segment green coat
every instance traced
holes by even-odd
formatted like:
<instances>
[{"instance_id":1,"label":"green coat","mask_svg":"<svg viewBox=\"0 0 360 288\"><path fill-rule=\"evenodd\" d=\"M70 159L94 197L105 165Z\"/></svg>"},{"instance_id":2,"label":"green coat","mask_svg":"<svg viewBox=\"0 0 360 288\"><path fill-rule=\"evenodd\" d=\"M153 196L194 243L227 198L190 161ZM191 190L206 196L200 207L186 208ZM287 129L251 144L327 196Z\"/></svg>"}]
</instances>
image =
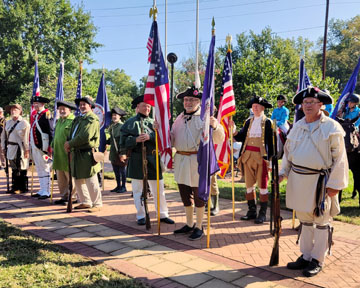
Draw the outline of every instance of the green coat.
<instances>
[{"instance_id":1,"label":"green coat","mask_svg":"<svg viewBox=\"0 0 360 288\"><path fill-rule=\"evenodd\" d=\"M64 144L67 140L69 138L71 126L73 121L75 117L71 112L68 117L63 119L64 118L59 118L56 122L55 132L53 140L51 146L53 149L53 169L58 170L64 171L68 171L68 158L67 153L64 148Z\"/></svg>"},{"instance_id":2,"label":"green coat","mask_svg":"<svg viewBox=\"0 0 360 288\"><path fill-rule=\"evenodd\" d=\"M69 143L72 152L71 171L72 176L78 179L89 178L98 173L101 169L100 163L94 164L92 152L92 148L98 149L100 141L100 126L98 116L91 111L83 116L77 116L73 121L70 133L70 139Z\"/></svg>"},{"instance_id":3,"label":"green coat","mask_svg":"<svg viewBox=\"0 0 360 288\"><path fill-rule=\"evenodd\" d=\"M150 140L144 142L146 149L147 166L148 170L148 180L156 180L156 172L155 141L155 132L153 129L153 124L154 120L148 117L144 117L142 114L137 114L137 115L129 119L125 122L121 128L121 134L120 141L121 147L127 150L131 150L131 155L128 163L127 172L127 177L134 179L143 179L142 158L142 143L136 143L136 139L141 133L141 126L140 121L141 117L143 118L144 132L150 135ZM160 168L159 175L159 179L162 179L162 173ZM160 156L159 159L160 162Z\"/></svg>"},{"instance_id":4,"label":"green coat","mask_svg":"<svg viewBox=\"0 0 360 288\"><path fill-rule=\"evenodd\" d=\"M109 139L107 144L111 145L110 148L109 160L113 163L117 161L118 159L118 155L122 155L126 154L126 149L122 148L121 150L120 141L120 130L123 124L121 121L118 123L112 124L108 129L108 130L110 134L110 139ZM114 143L114 139L117 145L118 151L117 151Z\"/></svg>"}]
</instances>

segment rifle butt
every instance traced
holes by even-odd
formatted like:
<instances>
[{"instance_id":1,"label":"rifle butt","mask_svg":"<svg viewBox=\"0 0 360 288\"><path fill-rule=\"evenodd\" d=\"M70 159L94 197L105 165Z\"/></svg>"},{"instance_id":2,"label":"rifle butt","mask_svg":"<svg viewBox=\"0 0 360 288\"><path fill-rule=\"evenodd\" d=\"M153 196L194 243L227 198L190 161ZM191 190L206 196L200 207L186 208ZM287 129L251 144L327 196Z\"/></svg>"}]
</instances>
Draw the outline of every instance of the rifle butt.
<instances>
[{"instance_id":1,"label":"rifle butt","mask_svg":"<svg viewBox=\"0 0 360 288\"><path fill-rule=\"evenodd\" d=\"M146 218L145 216L146 224L146 230L150 230L151 228L151 226L150 217L148 213L146 213Z\"/></svg>"},{"instance_id":2,"label":"rifle butt","mask_svg":"<svg viewBox=\"0 0 360 288\"><path fill-rule=\"evenodd\" d=\"M276 240L277 241L275 241L271 256L269 264L269 266L275 266L279 264L279 241L278 236Z\"/></svg>"},{"instance_id":3,"label":"rifle butt","mask_svg":"<svg viewBox=\"0 0 360 288\"><path fill-rule=\"evenodd\" d=\"M71 168L71 155L69 151L68 153L68 161L69 179L69 187L68 198L67 211L65 212L70 213L72 212L73 205L72 204L72 197L73 187L72 183Z\"/></svg>"}]
</instances>

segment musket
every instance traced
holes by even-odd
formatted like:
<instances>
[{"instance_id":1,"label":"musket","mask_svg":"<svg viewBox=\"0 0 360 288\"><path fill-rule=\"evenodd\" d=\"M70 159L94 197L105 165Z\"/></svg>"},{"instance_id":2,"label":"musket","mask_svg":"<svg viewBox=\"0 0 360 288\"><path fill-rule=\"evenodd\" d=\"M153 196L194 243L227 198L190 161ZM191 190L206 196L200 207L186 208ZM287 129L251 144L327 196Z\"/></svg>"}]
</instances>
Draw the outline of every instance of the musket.
<instances>
[{"instance_id":1,"label":"musket","mask_svg":"<svg viewBox=\"0 0 360 288\"><path fill-rule=\"evenodd\" d=\"M7 193L10 193L10 189L9 174L9 166L7 154L8 140L7 132L5 131L5 127L4 125L3 133L5 133L5 148L4 152L5 162L5 170L7 182Z\"/></svg>"},{"instance_id":2,"label":"musket","mask_svg":"<svg viewBox=\"0 0 360 288\"><path fill-rule=\"evenodd\" d=\"M278 165L277 144L276 121L273 125L273 138L274 154L272 158L272 179L271 183L273 198L272 205L273 205L271 213L273 213L274 230L274 234L275 238L269 265L270 266L279 265L279 242L281 231L281 224L282 218L280 214L280 202L279 179Z\"/></svg>"},{"instance_id":3,"label":"musket","mask_svg":"<svg viewBox=\"0 0 360 288\"><path fill-rule=\"evenodd\" d=\"M69 152L67 153L68 161L68 171L69 175L68 192L68 198L67 209L67 213L71 213L72 211L72 195L73 187L72 183L71 168L71 152Z\"/></svg>"},{"instance_id":4,"label":"musket","mask_svg":"<svg viewBox=\"0 0 360 288\"><path fill-rule=\"evenodd\" d=\"M148 184L148 174L146 152L146 147L144 142L142 142L142 158L143 178L143 189L142 193L141 200L144 206L145 213L146 227L147 230L151 229L150 217L149 214L147 202ZM141 134L145 133L144 132L143 119L141 119Z\"/></svg>"}]
</instances>

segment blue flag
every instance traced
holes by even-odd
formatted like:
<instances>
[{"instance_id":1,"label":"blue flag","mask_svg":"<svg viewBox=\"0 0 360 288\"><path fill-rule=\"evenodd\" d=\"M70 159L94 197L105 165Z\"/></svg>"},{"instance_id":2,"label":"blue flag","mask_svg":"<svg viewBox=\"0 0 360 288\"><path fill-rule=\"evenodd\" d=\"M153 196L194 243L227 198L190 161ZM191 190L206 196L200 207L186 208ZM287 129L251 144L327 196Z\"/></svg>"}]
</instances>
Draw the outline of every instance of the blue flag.
<instances>
[{"instance_id":1,"label":"blue flag","mask_svg":"<svg viewBox=\"0 0 360 288\"><path fill-rule=\"evenodd\" d=\"M80 70L78 78L78 82L76 94L76 98L82 98L82 70L80 67ZM77 108L75 112L75 116L79 116L80 114L80 110L78 105L77 104Z\"/></svg>"},{"instance_id":2,"label":"blue flag","mask_svg":"<svg viewBox=\"0 0 360 288\"><path fill-rule=\"evenodd\" d=\"M107 95L106 91L105 78L104 74L103 72L101 79L99 87L95 105L96 106L94 110L92 111L99 117L100 125L100 144L99 149L100 153L105 151L106 143L106 138L105 129L110 125L111 121L111 113L109 107Z\"/></svg>"},{"instance_id":3,"label":"blue flag","mask_svg":"<svg viewBox=\"0 0 360 288\"><path fill-rule=\"evenodd\" d=\"M299 69L299 77L298 88L297 92L301 91L312 85L306 70L305 65L304 59L301 56L300 60ZM300 109L301 105L297 104L295 107L295 118L294 116L295 121L293 122L296 122L302 118L301 116L300 118Z\"/></svg>"},{"instance_id":4,"label":"blue flag","mask_svg":"<svg viewBox=\"0 0 360 288\"><path fill-rule=\"evenodd\" d=\"M360 57L357 64L357 65L354 70L342 93L338 100L334 109L331 115L331 118L335 120L336 116L341 117L347 105L347 101L345 100L349 97L348 96L352 95L355 89L357 81L357 77L359 72L360 66Z\"/></svg>"},{"instance_id":5,"label":"blue flag","mask_svg":"<svg viewBox=\"0 0 360 288\"><path fill-rule=\"evenodd\" d=\"M31 99L31 103L34 102L32 101L35 96L40 96L40 88L39 77L38 66L38 62L36 59L35 64L34 78L33 85L33 90ZM32 125L34 118L36 114L37 113L33 107L33 105L31 105L30 118L30 125Z\"/></svg>"},{"instance_id":6,"label":"blue flag","mask_svg":"<svg viewBox=\"0 0 360 288\"><path fill-rule=\"evenodd\" d=\"M64 78L64 62L61 61L60 66L59 74L58 79L56 91L55 101L54 110L54 117L53 121L54 121L53 127L55 127L57 119L57 100L64 100L63 80Z\"/></svg>"},{"instance_id":7,"label":"blue flag","mask_svg":"<svg viewBox=\"0 0 360 288\"><path fill-rule=\"evenodd\" d=\"M210 126L210 118L213 114L214 102L214 71L215 59L214 55L215 39L215 35L213 35L211 41L205 75L200 117L204 124L203 131L201 137L199 149L197 154L199 179L198 195L201 200L208 201L210 190L210 177L218 171L220 170L217 161L214 147L212 139L212 134L213 130Z\"/></svg>"}]
</instances>

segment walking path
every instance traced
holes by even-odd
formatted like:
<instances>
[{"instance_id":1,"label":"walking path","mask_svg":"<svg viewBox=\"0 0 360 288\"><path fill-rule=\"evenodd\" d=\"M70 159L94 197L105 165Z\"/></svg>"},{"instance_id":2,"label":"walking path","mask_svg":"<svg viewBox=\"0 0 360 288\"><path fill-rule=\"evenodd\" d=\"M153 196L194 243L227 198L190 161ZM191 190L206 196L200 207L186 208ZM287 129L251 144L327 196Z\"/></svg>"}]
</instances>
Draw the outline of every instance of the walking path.
<instances>
[{"instance_id":1,"label":"walking path","mask_svg":"<svg viewBox=\"0 0 360 288\"><path fill-rule=\"evenodd\" d=\"M291 229L291 212L283 211L282 234L280 240L280 262L278 267L268 267L274 239L269 233L269 223L262 225L256 225L251 222L237 220L246 212L246 203L236 203L236 220L232 222L232 206L230 200L220 199L221 212L217 217L211 217L211 229L210 248L206 249L206 237L198 241L188 241L185 235L175 236L172 231L184 225L185 216L179 193L175 191L167 191L166 195L171 219L175 219L176 225L161 224L161 236L157 234L158 229L153 201L149 201L149 206L152 228L148 231L142 226L137 225L135 219L135 209L130 192L120 194L108 192L115 186L115 181L106 179L103 197L104 206L101 211L94 213L80 212L66 213L66 206L51 205L50 200L38 200L30 197L30 193L19 195L6 194L6 180L4 172L0 170L0 217L24 230L98 262L104 263L110 267L154 287L199 287L203 288L240 287L360 287L360 275L358 266L360 261L360 227L335 221L334 245L332 249L332 255L327 258L326 268L314 278L303 278L300 271L291 271L285 268L287 262L295 260L299 255L299 248L296 244L297 232ZM55 184L54 199L59 198L58 191ZM39 184L35 180L34 191L38 190ZM127 189L132 190L129 183ZM207 220L205 216L204 225Z\"/></svg>"}]
</instances>

